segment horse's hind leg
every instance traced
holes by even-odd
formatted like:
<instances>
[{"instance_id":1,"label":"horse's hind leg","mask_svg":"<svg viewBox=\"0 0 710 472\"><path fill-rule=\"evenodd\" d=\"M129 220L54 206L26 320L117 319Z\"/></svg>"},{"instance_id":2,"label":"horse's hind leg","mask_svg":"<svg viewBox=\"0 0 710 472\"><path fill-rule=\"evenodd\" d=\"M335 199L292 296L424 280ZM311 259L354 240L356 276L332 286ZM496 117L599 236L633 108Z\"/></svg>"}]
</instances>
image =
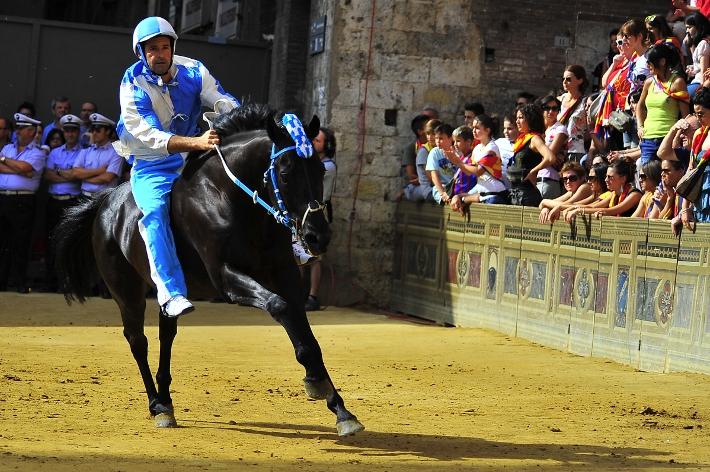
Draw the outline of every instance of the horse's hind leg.
<instances>
[{"instance_id":1,"label":"horse's hind leg","mask_svg":"<svg viewBox=\"0 0 710 472\"><path fill-rule=\"evenodd\" d=\"M161 404L148 361L148 341L144 333L145 306L146 308L145 295L146 285L135 270L123 256L115 243L109 242L102 251L97 251L97 265L106 285L120 309L123 326L123 333L128 343L139 370L147 395L150 414L155 417L157 426L175 426L175 421L171 405Z\"/></svg>"},{"instance_id":2,"label":"horse's hind leg","mask_svg":"<svg viewBox=\"0 0 710 472\"><path fill-rule=\"evenodd\" d=\"M159 366L156 375L156 379L158 386L158 405L165 410L155 415L156 419L156 426L161 427L173 427L177 425L173 414L173 409L172 400L170 394L170 386L172 379L170 372L171 355L172 345L177 332L177 318L161 316L159 316L159 327L160 353Z\"/></svg>"}]
</instances>

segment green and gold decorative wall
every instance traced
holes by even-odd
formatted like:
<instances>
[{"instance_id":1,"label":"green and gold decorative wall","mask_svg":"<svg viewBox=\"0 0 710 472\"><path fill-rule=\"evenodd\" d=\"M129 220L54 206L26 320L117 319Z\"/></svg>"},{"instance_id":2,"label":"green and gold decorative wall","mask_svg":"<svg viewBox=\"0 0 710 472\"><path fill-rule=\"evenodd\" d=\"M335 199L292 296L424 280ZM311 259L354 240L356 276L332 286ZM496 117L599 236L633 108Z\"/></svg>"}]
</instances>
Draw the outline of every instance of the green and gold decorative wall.
<instances>
[{"instance_id":1,"label":"green and gold decorative wall","mask_svg":"<svg viewBox=\"0 0 710 472\"><path fill-rule=\"evenodd\" d=\"M492 205L472 205L469 217L465 217L440 207L403 202L397 209L392 306L395 310L448 324L488 328L580 355L608 358L649 372L688 371L710 373L710 304L709 275L710 225L698 225L696 233L685 231L679 239L671 234L669 222L607 217L598 220L580 216L573 225L559 221L552 225L539 225L537 209Z\"/></svg>"}]
</instances>

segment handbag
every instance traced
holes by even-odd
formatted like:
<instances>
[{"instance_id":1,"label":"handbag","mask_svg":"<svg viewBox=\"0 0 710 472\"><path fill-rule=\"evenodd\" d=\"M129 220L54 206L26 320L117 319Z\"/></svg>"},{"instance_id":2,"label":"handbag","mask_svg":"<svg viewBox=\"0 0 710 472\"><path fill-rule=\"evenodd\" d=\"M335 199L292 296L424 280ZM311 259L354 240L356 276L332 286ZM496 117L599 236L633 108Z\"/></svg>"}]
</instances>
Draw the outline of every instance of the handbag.
<instances>
[{"instance_id":1,"label":"handbag","mask_svg":"<svg viewBox=\"0 0 710 472\"><path fill-rule=\"evenodd\" d=\"M617 109L611 112L608 122L609 124L619 131L630 131L632 126L632 118L629 114L622 110Z\"/></svg>"},{"instance_id":2,"label":"handbag","mask_svg":"<svg viewBox=\"0 0 710 472\"><path fill-rule=\"evenodd\" d=\"M680 195L693 204L697 204L701 194L703 179L703 174L708 164L709 160L704 158L695 168L690 170L680 179L675 188L676 193Z\"/></svg>"}]
</instances>

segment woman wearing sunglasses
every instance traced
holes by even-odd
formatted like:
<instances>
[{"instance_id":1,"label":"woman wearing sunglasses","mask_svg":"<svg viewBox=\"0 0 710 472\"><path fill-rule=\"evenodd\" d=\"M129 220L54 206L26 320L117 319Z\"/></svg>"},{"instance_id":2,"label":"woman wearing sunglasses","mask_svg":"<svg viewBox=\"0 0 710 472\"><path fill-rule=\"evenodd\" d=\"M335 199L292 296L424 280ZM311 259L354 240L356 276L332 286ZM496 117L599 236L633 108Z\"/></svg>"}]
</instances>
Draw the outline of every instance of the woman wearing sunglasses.
<instances>
[{"instance_id":1,"label":"woman wearing sunglasses","mask_svg":"<svg viewBox=\"0 0 710 472\"><path fill-rule=\"evenodd\" d=\"M584 94L589 84L585 69L579 65L568 65L563 73L562 81L562 85L565 92L557 98L562 102L558 121L567 128L568 141L567 146L567 154L568 160L579 162L585 153L584 141L588 130L584 106Z\"/></svg>"},{"instance_id":2,"label":"woman wearing sunglasses","mask_svg":"<svg viewBox=\"0 0 710 472\"><path fill-rule=\"evenodd\" d=\"M657 151L664 137L668 134L679 118L688 114L689 108L689 97L683 72L679 70L680 62L679 56L674 48L665 44L659 44L650 48L647 55L649 68L653 76L646 81L636 109L637 126L641 152L639 160L641 164L657 157Z\"/></svg>"},{"instance_id":3,"label":"woman wearing sunglasses","mask_svg":"<svg viewBox=\"0 0 710 472\"><path fill-rule=\"evenodd\" d=\"M641 189L644 193L640 200L636 209L631 216L647 219L651 218L652 213L656 207L654 197L657 187L661 181L661 165L659 160L652 160L642 165L641 169L638 175Z\"/></svg>"},{"instance_id":4,"label":"woman wearing sunglasses","mask_svg":"<svg viewBox=\"0 0 710 472\"><path fill-rule=\"evenodd\" d=\"M568 213L596 202L606 199L610 194L604 179L599 177L606 175L608 163L600 162L592 165L587 178L587 182L591 191L591 195L574 202L564 202L559 204L549 211L548 222L553 222L561 217L566 220Z\"/></svg>"},{"instance_id":5,"label":"woman wearing sunglasses","mask_svg":"<svg viewBox=\"0 0 710 472\"><path fill-rule=\"evenodd\" d=\"M559 211L553 211L558 207L564 204L570 204L577 203L587 198L593 194L592 188L586 181L586 173L583 167L576 162L566 162L560 171L562 184L566 193L555 199L544 199L540 204L540 213L539 222L542 224L552 223L555 219L550 219L551 214L559 218Z\"/></svg>"},{"instance_id":6,"label":"woman wearing sunglasses","mask_svg":"<svg viewBox=\"0 0 710 472\"><path fill-rule=\"evenodd\" d=\"M606 185L610 193L604 198L599 199L594 203L566 212L565 218L569 223L579 214L592 214L597 218L604 216L630 216L634 213L642 195L640 191L634 187L633 183L634 179L634 169L629 162L618 160L608 166L605 178Z\"/></svg>"}]
</instances>

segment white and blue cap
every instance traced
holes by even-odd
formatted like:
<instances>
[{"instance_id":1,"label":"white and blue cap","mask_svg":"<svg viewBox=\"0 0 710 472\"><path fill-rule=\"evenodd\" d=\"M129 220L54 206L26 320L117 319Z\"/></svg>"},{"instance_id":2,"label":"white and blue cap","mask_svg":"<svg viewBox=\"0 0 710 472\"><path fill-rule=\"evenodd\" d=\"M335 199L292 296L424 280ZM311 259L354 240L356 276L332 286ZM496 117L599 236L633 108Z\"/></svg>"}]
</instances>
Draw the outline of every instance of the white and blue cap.
<instances>
[{"instance_id":1,"label":"white and blue cap","mask_svg":"<svg viewBox=\"0 0 710 472\"><path fill-rule=\"evenodd\" d=\"M14 114L14 118L16 127L38 126L41 125L41 121L32 118L24 114L18 112Z\"/></svg>"},{"instance_id":2,"label":"white and blue cap","mask_svg":"<svg viewBox=\"0 0 710 472\"><path fill-rule=\"evenodd\" d=\"M75 127L79 128L82 124L82 120L74 114L68 114L63 116L60 120L60 124L62 128L69 127Z\"/></svg>"},{"instance_id":3,"label":"white and blue cap","mask_svg":"<svg viewBox=\"0 0 710 472\"><path fill-rule=\"evenodd\" d=\"M282 122L295 144L297 156L298 155L303 158L310 158L313 154L313 149L311 140L308 138L301 122L295 114L283 114Z\"/></svg>"},{"instance_id":4,"label":"white and blue cap","mask_svg":"<svg viewBox=\"0 0 710 472\"><path fill-rule=\"evenodd\" d=\"M90 122L92 126L98 126L111 127L111 128L115 127L116 123L103 115L99 113L92 113L90 116Z\"/></svg>"},{"instance_id":5,"label":"white and blue cap","mask_svg":"<svg viewBox=\"0 0 710 472\"><path fill-rule=\"evenodd\" d=\"M177 41L178 37L173 27L168 21L161 17L149 17L144 19L134 28L132 45L134 53L145 62L143 51L139 44L154 37L164 35L173 39L173 54L175 47L175 42Z\"/></svg>"}]
</instances>

